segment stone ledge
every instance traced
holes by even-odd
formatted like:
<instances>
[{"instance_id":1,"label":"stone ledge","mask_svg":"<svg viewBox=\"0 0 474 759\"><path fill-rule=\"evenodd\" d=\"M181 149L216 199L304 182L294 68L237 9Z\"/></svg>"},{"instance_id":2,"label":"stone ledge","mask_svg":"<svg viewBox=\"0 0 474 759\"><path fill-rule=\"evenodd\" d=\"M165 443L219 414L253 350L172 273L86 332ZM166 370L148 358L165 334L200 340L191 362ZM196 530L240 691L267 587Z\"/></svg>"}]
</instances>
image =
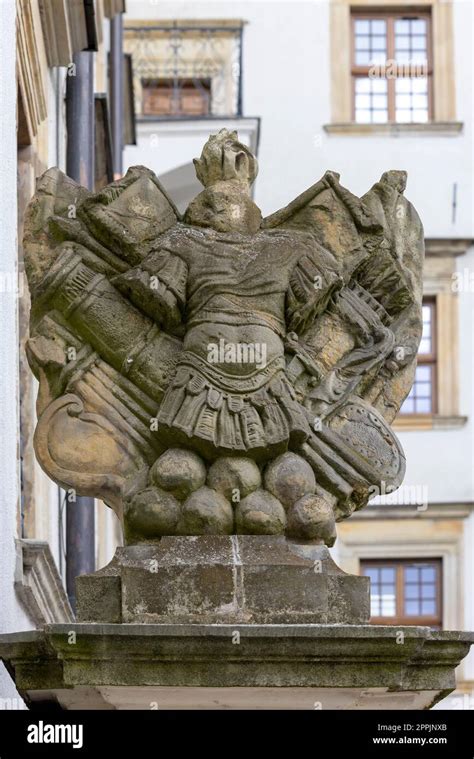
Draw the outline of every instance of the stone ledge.
<instances>
[{"instance_id":1,"label":"stone ledge","mask_svg":"<svg viewBox=\"0 0 474 759\"><path fill-rule=\"evenodd\" d=\"M474 244L474 240L471 238L425 238L425 255L428 257L454 257L466 254L469 248Z\"/></svg>"},{"instance_id":2,"label":"stone ledge","mask_svg":"<svg viewBox=\"0 0 474 759\"><path fill-rule=\"evenodd\" d=\"M344 136L371 136L406 137L423 135L429 137L431 136L436 137L456 136L462 133L464 126L462 122L450 121L442 122L412 123L365 124L352 122L346 122L327 124L323 126L324 130L331 135Z\"/></svg>"},{"instance_id":3,"label":"stone ledge","mask_svg":"<svg viewBox=\"0 0 474 759\"><path fill-rule=\"evenodd\" d=\"M46 630L0 635L0 655L14 676L17 688L30 704L56 700L65 708L74 702L76 709L86 694L95 694L96 708L126 708L130 703L130 689L134 689L137 704L153 701L151 687L160 700L179 707L181 688L183 696L181 707L189 706L189 688L196 689L196 703L205 698L207 688L223 706L237 704L243 688L247 689L258 709L276 702L289 706L284 689L293 689L301 708L313 708L314 701L328 698L335 708L348 708L342 704L373 694L386 695L380 708L428 708L455 688L455 668L467 653L474 634L462 632L434 632L426 627L351 625L200 625L80 624L47 625ZM374 701L369 698L366 706L351 708L374 708Z\"/></svg>"},{"instance_id":4,"label":"stone ledge","mask_svg":"<svg viewBox=\"0 0 474 759\"><path fill-rule=\"evenodd\" d=\"M468 417L460 415L419 414L401 414L393 422L393 429L400 431L417 431L432 430L455 429L461 428L467 423Z\"/></svg>"}]
</instances>

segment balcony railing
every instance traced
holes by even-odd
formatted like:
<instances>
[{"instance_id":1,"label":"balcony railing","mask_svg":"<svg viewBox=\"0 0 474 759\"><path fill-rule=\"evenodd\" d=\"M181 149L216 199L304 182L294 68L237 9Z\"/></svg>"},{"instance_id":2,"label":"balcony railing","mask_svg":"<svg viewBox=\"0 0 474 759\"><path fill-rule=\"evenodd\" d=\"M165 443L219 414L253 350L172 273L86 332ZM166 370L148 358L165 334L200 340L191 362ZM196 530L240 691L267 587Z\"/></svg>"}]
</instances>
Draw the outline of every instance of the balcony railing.
<instances>
[{"instance_id":1,"label":"balcony railing","mask_svg":"<svg viewBox=\"0 0 474 759\"><path fill-rule=\"evenodd\" d=\"M124 50L132 56L134 79L135 107L137 117L159 119L179 118L234 117L242 115L242 54L243 22L225 22L210 24L174 21L170 22L149 23L145 25L126 25L124 29Z\"/></svg>"}]
</instances>

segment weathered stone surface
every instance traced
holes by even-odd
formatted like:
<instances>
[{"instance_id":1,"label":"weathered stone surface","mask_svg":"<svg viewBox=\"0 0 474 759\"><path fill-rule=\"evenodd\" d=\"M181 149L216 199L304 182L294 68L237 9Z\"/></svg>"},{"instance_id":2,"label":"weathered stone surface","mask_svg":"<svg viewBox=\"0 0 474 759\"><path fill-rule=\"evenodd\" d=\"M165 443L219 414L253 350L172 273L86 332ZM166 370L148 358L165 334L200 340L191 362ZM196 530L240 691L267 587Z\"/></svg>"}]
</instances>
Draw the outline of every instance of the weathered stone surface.
<instances>
[{"instance_id":1,"label":"weathered stone surface","mask_svg":"<svg viewBox=\"0 0 474 759\"><path fill-rule=\"evenodd\" d=\"M300 456L289 452L280 456L266 467L264 478L265 488L271 493L287 508L292 505L306 494L314 493L316 485L315 475L309 464Z\"/></svg>"},{"instance_id":2,"label":"weathered stone surface","mask_svg":"<svg viewBox=\"0 0 474 759\"><path fill-rule=\"evenodd\" d=\"M316 494L307 494L294 503L290 508L288 512L288 533L297 537L303 536L306 540L319 540L329 546L333 545L336 539L336 528L333 509L331 505L323 496Z\"/></svg>"},{"instance_id":3,"label":"weathered stone surface","mask_svg":"<svg viewBox=\"0 0 474 759\"><path fill-rule=\"evenodd\" d=\"M52 479L77 493L101 498L122 518L133 513L134 531L125 523L126 540L146 540L175 531L175 519L162 514L151 531L148 486L156 486L186 502L181 520L183 531L228 533L230 529L230 510L214 494L204 503L204 483L228 498L235 483L243 499L262 485L256 469L266 467L264 487L288 509L316 489L339 521L364 505L377 486L394 491L404 478L404 454L389 425L408 392L413 379L421 327L423 229L416 212L404 196L406 173L389 170L361 199L353 195L332 171L286 206L264 220L249 191L257 173L257 160L234 132L223 130L208 140L194 166L204 188L181 217L154 174L144 167L132 167L125 176L95 194L80 187L55 168L42 175L25 220L25 263L32 299L28 360L40 383L36 457ZM288 523L291 535L304 539L310 533L307 503L294 509ZM317 539L333 542L331 519L317 530ZM127 507L132 500L147 512L142 521ZM271 533L276 525L270 518L266 526ZM74 219L69 218L71 203L77 211Z\"/></svg>"},{"instance_id":4,"label":"weathered stone surface","mask_svg":"<svg viewBox=\"0 0 474 759\"><path fill-rule=\"evenodd\" d=\"M56 700L65 708L148 708L155 701L159 708L296 708L314 710L316 701L331 709L428 709L455 688L455 669L467 653L474 638L473 632L431 631L428 627L363 625L212 625L74 624L50 625L46 630L0 635L0 656L14 673L16 685L22 696L43 706ZM71 632L75 633L76 645L71 645ZM405 642L400 646L400 632Z\"/></svg>"},{"instance_id":5,"label":"weathered stone surface","mask_svg":"<svg viewBox=\"0 0 474 759\"><path fill-rule=\"evenodd\" d=\"M268 623L298 623L362 624L368 622L370 611L368 578L348 575L338 568L324 545L288 541L283 535L195 536L164 537L156 544L130 546L118 549L105 575L108 583L110 576L120 577L120 586L113 591L120 598L121 622L160 623L238 622L251 624ZM76 583L80 619L86 621L104 620L103 611L95 602L99 592L96 587L93 598L90 594L90 582L96 575L78 577Z\"/></svg>"},{"instance_id":6,"label":"weathered stone surface","mask_svg":"<svg viewBox=\"0 0 474 759\"><path fill-rule=\"evenodd\" d=\"M181 449L170 449L159 457L150 470L149 478L152 483L171 493L180 500L187 498L190 494L205 484L206 478L206 469L202 459L193 452Z\"/></svg>"},{"instance_id":7,"label":"weathered stone surface","mask_svg":"<svg viewBox=\"0 0 474 759\"><path fill-rule=\"evenodd\" d=\"M183 504L177 533L184 535L199 535L210 534L217 535L231 534L233 530L234 514L231 506L222 494L205 486L191 494Z\"/></svg>"},{"instance_id":8,"label":"weathered stone surface","mask_svg":"<svg viewBox=\"0 0 474 759\"><path fill-rule=\"evenodd\" d=\"M76 582L78 592L76 598L76 619L92 619L96 622L122 623L122 591L121 578L115 567L110 564L90 575L82 575L80 584Z\"/></svg>"},{"instance_id":9,"label":"weathered stone surface","mask_svg":"<svg viewBox=\"0 0 474 759\"><path fill-rule=\"evenodd\" d=\"M236 532L239 534L249 534L260 535L281 534L285 532L286 522L286 516L285 511L281 503L272 494L261 489L259 489L242 499L235 509L235 518Z\"/></svg>"},{"instance_id":10,"label":"weathered stone surface","mask_svg":"<svg viewBox=\"0 0 474 759\"><path fill-rule=\"evenodd\" d=\"M261 476L259 468L252 459L241 457L223 457L214 462L209 469L207 482L210 487L220 492L231 502L236 503L261 486Z\"/></svg>"},{"instance_id":11,"label":"weathered stone surface","mask_svg":"<svg viewBox=\"0 0 474 759\"><path fill-rule=\"evenodd\" d=\"M134 496L130 502L126 504L124 520L125 528L125 536L128 542L133 543L141 539L154 539L163 534L175 534L180 516L180 506L176 498L170 493L164 491L157 487L148 487Z\"/></svg>"}]
</instances>

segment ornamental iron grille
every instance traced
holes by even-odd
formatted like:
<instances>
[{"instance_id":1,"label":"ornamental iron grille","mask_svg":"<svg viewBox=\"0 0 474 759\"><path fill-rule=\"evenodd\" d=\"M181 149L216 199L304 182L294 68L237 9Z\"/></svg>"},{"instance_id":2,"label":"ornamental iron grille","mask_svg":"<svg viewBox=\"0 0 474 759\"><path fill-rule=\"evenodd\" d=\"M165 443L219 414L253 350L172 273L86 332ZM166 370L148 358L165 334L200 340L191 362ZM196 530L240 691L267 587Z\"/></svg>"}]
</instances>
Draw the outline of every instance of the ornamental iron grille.
<instances>
[{"instance_id":1,"label":"ornamental iron grille","mask_svg":"<svg viewBox=\"0 0 474 759\"><path fill-rule=\"evenodd\" d=\"M149 24L145 26L127 25L124 29L124 50L132 56L134 77L135 107L138 117L157 119L219 117L233 117L242 115L242 22L204 24L189 22L175 22Z\"/></svg>"}]
</instances>

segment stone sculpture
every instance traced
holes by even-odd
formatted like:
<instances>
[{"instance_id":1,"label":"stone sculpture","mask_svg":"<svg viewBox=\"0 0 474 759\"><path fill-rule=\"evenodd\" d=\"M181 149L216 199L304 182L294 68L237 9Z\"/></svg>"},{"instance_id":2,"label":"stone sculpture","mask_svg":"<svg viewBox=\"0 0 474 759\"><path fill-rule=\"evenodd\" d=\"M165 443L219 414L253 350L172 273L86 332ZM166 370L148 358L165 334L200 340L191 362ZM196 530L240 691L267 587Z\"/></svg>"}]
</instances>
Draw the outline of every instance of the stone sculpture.
<instances>
[{"instance_id":1,"label":"stone sculpture","mask_svg":"<svg viewBox=\"0 0 474 759\"><path fill-rule=\"evenodd\" d=\"M387 492L399 487L404 475L404 454L390 426L412 384L421 329L423 229L415 209L404 197L405 171L388 171L360 200L341 185L337 173L330 172L286 207L263 220L249 192L257 173L257 160L232 131L211 135L194 167L204 189L181 216L154 174L144 167L132 167L123 178L93 194L54 168L42 175L27 214L25 242L26 269L32 297L31 336L27 347L29 363L39 382L36 454L47 474L65 488L101 499L119 515L128 544L152 542L165 535L281 535L333 545L336 522L349 516L382 488Z\"/></svg>"}]
</instances>

